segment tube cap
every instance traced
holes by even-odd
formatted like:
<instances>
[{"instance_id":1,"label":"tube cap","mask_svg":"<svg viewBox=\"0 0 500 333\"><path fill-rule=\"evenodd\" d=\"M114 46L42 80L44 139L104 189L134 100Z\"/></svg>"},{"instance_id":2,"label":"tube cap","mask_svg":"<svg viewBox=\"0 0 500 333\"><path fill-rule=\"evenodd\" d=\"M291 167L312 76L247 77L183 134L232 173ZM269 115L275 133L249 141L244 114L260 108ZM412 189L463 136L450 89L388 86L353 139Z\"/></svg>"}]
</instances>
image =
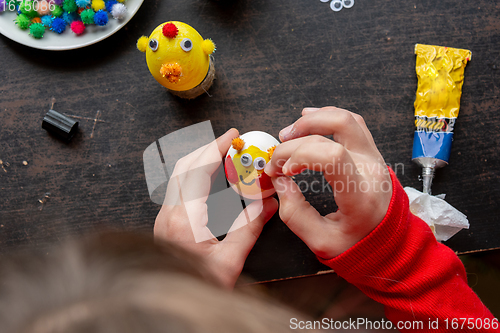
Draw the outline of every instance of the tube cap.
<instances>
[{"instance_id":1,"label":"tube cap","mask_svg":"<svg viewBox=\"0 0 500 333\"><path fill-rule=\"evenodd\" d=\"M69 141L73 137L76 132L78 128L78 122L54 110L49 110L45 116L42 123L42 128L64 140Z\"/></svg>"}]
</instances>

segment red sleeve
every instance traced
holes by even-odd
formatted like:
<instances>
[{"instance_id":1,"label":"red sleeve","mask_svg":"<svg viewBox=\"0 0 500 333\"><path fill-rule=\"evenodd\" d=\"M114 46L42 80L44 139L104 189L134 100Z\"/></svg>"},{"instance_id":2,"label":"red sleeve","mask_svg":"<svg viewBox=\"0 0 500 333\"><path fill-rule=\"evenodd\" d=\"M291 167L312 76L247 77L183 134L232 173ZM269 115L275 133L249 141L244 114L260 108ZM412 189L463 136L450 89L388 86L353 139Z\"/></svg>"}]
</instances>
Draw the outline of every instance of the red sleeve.
<instances>
[{"instance_id":1,"label":"red sleeve","mask_svg":"<svg viewBox=\"0 0 500 333\"><path fill-rule=\"evenodd\" d=\"M387 213L383 221L367 236L347 251L332 259L320 261L333 269L337 274L356 286L369 297L384 305L387 318L392 322L395 328L408 322L415 322L414 327L422 325L418 331L427 331L438 319L438 331L465 331L469 332L498 331L498 322L467 283L465 268L457 256L451 249L437 241L426 223L409 212L408 198L393 171L390 170L393 187L392 199ZM459 318L473 318L465 320ZM482 330L476 329L483 326ZM474 327L469 331L468 327Z\"/></svg>"}]
</instances>

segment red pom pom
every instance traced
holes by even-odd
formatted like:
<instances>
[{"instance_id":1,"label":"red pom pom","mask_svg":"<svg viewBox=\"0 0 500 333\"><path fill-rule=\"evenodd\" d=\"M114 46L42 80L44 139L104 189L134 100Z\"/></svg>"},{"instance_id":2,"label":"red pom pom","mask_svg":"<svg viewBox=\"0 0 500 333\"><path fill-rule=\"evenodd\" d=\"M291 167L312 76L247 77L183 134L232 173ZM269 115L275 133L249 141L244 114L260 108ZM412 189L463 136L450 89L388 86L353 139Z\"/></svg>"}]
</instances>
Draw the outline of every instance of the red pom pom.
<instances>
[{"instance_id":1,"label":"red pom pom","mask_svg":"<svg viewBox=\"0 0 500 333\"><path fill-rule=\"evenodd\" d=\"M81 21L73 21L70 27L73 32L78 35L82 35L85 30L85 26L83 22Z\"/></svg>"},{"instance_id":2,"label":"red pom pom","mask_svg":"<svg viewBox=\"0 0 500 333\"><path fill-rule=\"evenodd\" d=\"M172 23L167 23L163 26L163 30L162 31L164 36L168 38L174 38L177 36L178 32L178 28Z\"/></svg>"}]
</instances>

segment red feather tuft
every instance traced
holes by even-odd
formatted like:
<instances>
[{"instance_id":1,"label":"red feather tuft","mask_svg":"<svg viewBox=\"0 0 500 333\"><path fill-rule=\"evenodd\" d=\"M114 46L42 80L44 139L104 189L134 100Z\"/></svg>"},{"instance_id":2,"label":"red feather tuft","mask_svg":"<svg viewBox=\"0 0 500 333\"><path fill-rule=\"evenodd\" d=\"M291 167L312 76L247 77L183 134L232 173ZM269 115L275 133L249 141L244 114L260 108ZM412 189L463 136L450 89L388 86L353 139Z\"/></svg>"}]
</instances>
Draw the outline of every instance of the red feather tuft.
<instances>
[{"instance_id":1,"label":"red feather tuft","mask_svg":"<svg viewBox=\"0 0 500 333\"><path fill-rule=\"evenodd\" d=\"M270 177L266 174L264 173L263 172L257 180L257 183L259 187L263 190L273 189L273 184Z\"/></svg>"},{"instance_id":2,"label":"red feather tuft","mask_svg":"<svg viewBox=\"0 0 500 333\"><path fill-rule=\"evenodd\" d=\"M166 23L163 27L162 31L164 36L168 38L175 38L177 35L179 30L178 29L173 23Z\"/></svg>"},{"instance_id":3,"label":"red feather tuft","mask_svg":"<svg viewBox=\"0 0 500 333\"><path fill-rule=\"evenodd\" d=\"M228 155L225 160L225 172L227 180L232 184L237 184L239 181L237 172L231 157L232 156Z\"/></svg>"}]
</instances>

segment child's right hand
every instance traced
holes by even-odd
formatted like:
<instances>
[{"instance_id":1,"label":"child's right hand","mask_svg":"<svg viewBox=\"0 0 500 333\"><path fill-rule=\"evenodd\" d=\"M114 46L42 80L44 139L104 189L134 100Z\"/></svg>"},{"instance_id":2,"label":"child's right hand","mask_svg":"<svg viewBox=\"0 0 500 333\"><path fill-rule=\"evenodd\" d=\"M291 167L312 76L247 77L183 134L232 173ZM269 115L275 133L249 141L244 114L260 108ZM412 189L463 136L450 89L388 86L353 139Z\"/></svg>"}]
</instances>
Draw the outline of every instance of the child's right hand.
<instances>
[{"instance_id":1,"label":"child's right hand","mask_svg":"<svg viewBox=\"0 0 500 333\"><path fill-rule=\"evenodd\" d=\"M302 112L302 117L280 132L280 138L283 143L276 148L270 163L266 166L265 171L272 179L280 200L280 217L289 228L320 258L330 259L344 252L370 233L384 219L392 196L392 183L388 169L362 117L349 111L333 107L326 107L319 109L306 108ZM332 188L335 201L339 209L323 217L306 201L297 184L289 177L300 173L305 169L321 171ZM333 135L333 140L327 139L323 135Z\"/></svg>"}]
</instances>

